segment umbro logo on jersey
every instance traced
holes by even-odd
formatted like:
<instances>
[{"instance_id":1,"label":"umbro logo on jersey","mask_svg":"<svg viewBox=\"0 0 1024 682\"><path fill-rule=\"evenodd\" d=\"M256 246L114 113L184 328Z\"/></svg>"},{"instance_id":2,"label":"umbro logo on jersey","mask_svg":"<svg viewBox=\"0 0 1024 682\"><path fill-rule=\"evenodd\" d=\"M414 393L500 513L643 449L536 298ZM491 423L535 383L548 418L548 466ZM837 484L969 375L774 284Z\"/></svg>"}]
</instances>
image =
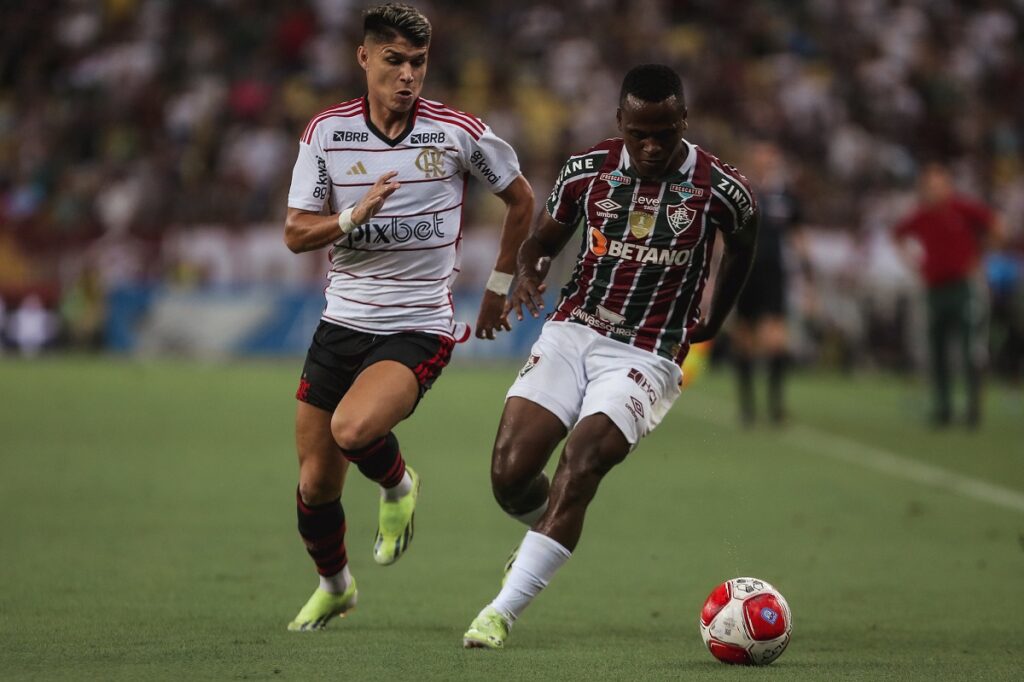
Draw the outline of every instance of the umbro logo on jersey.
<instances>
[{"instance_id":1,"label":"umbro logo on jersey","mask_svg":"<svg viewBox=\"0 0 1024 682\"><path fill-rule=\"evenodd\" d=\"M367 175L367 170L361 161L351 167L346 173L346 175Z\"/></svg>"},{"instance_id":2,"label":"umbro logo on jersey","mask_svg":"<svg viewBox=\"0 0 1024 682\"><path fill-rule=\"evenodd\" d=\"M606 198L599 201L595 202L595 206L605 211L609 212L618 210L622 208L620 204L609 198Z\"/></svg>"},{"instance_id":3,"label":"umbro logo on jersey","mask_svg":"<svg viewBox=\"0 0 1024 682\"><path fill-rule=\"evenodd\" d=\"M367 142L369 136L368 132L362 131L354 131L342 130L333 132L332 140L335 142Z\"/></svg>"}]
</instances>

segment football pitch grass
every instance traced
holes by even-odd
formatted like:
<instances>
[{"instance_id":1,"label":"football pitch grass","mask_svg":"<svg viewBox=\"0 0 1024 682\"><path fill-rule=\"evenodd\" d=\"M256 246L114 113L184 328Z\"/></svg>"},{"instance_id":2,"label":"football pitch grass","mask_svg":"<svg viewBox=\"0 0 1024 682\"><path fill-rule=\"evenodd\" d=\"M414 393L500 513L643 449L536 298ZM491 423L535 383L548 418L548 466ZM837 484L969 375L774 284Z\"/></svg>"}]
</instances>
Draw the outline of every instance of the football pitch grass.
<instances>
[{"instance_id":1,"label":"football pitch grass","mask_svg":"<svg viewBox=\"0 0 1024 682\"><path fill-rule=\"evenodd\" d=\"M414 545L398 565L378 568L371 559L377 492L353 470L345 495L350 563L360 587L360 606L323 633L291 634L284 629L316 584L312 569L295 530L292 398L300 361L214 365L75 359L29 361L0 360L0 679L313 679L622 680L677 679L881 680L1024 679L1024 408L1019 390L996 388L989 393L988 417L980 432L932 432L923 427L924 389L889 377L798 375L791 383L792 422L785 430L736 428L731 376L709 373L684 393L662 426L606 479L590 511L582 542L571 560L514 627L506 651L463 650L460 636L478 610L496 593L505 559L525 530L502 515L490 496L489 454L503 395L517 368L452 366L397 434L424 482ZM790 601L795 623L791 647L767 669L733 668L714 661L701 643L696 620L704 598L719 581L748 574L773 582Z\"/></svg>"}]
</instances>

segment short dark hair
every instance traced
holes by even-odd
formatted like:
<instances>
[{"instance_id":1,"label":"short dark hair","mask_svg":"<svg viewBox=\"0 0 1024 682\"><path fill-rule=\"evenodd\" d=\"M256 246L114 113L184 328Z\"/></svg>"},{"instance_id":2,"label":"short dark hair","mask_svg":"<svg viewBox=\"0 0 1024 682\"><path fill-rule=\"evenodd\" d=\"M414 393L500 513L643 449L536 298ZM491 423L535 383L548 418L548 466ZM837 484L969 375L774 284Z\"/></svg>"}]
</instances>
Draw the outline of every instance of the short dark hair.
<instances>
[{"instance_id":1,"label":"short dark hair","mask_svg":"<svg viewBox=\"0 0 1024 682\"><path fill-rule=\"evenodd\" d=\"M677 99L680 108L685 108L685 102L683 88L681 80L677 73L670 67L659 64L642 64L631 69L625 76L621 87L619 103L621 107L630 95L646 102L660 102L673 96Z\"/></svg>"},{"instance_id":2,"label":"short dark hair","mask_svg":"<svg viewBox=\"0 0 1024 682\"><path fill-rule=\"evenodd\" d=\"M409 5L397 3L387 3L369 8L363 11L364 23L364 40L368 37L381 42L395 39L400 36L405 38L416 47L423 47L429 44L431 37L431 24L419 10Z\"/></svg>"}]
</instances>

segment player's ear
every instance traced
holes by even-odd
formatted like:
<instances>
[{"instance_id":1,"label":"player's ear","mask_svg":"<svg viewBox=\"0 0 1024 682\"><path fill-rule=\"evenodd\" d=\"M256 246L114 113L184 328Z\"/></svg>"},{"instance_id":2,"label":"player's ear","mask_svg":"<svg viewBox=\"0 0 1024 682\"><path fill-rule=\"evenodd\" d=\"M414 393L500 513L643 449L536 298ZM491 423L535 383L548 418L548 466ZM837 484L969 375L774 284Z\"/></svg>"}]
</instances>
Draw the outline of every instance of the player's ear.
<instances>
[{"instance_id":1,"label":"player's ear","mask_svg":"<svg viewBox=\"0 0 1024 682\"><path fill-rule=\"evenodd\" d=\"M616 111L616 117L617 127L620 132L624 131L623 130L622 121L622 110L620 106Z\"/></svg>"},{"instance_id":2,"label":"player's ear","mask_svg":"<svg viewBox=\"0 0 1024 682\"><path fill-rule=\"evenodd\" d=\"M369 54L368 49L362 44L357 47L357 61L362 68L366 70L368 66Z\"/></svg>"},{"instance_id":3,"label":"player's ear","mask_svg":"<svg viewBox=\"0 0 1024 682\"><path fill-rule=\"evenodd\" d=\"M681 124L682 130L688 130L688 119L687 121L688 114L688 110L684 107L681 113Z\"/></svg>"}]
</instances>

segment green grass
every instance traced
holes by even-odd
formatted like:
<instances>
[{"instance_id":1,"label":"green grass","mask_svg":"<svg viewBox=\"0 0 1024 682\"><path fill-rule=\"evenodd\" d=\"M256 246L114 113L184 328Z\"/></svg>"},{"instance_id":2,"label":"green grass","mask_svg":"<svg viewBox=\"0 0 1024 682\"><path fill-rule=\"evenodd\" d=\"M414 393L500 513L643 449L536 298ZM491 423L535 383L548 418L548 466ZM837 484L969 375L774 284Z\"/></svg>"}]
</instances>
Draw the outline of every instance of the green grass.
<instances>
[{"instance_id":1,"label":"green grass","mask_svg":"<svg viewBox=\"0 0 1024 682\"><path fill-rule=\"evenodd\" d=\"M0 679L523 679L786 679L1021 679L1024 632L1024 514L823 456L766 427L746 432L735 429L730 376L708 375L685 393L665 422L603 485L575 556L514 628L507 651L464 651L459 638L473 616L496 592L504 559L524 532L492 503L488 482L489 451L511 368L452 367L397 435L424 481L414 549L395 567L378 568L369 557L377 510L373 486L354 476L345 494L352 570L360 582L360 608L322 634L295 635L284 628L316 583L294 528L293 397L299 362L208 365L77 359L0 362ZM885 378L796 377L791 392L794 427L839 436L1024 492L1024 414L1019 393L1001 389L990 392L989 419L980 433L931 433L922 427L923 389ZM778 662L764 669L731 668L715 662L702 647L696 622L701 603L714 584L736 575L755 575L775 583L789 599L795 619L794 642Z\"/></svg>"}]
</instances>

